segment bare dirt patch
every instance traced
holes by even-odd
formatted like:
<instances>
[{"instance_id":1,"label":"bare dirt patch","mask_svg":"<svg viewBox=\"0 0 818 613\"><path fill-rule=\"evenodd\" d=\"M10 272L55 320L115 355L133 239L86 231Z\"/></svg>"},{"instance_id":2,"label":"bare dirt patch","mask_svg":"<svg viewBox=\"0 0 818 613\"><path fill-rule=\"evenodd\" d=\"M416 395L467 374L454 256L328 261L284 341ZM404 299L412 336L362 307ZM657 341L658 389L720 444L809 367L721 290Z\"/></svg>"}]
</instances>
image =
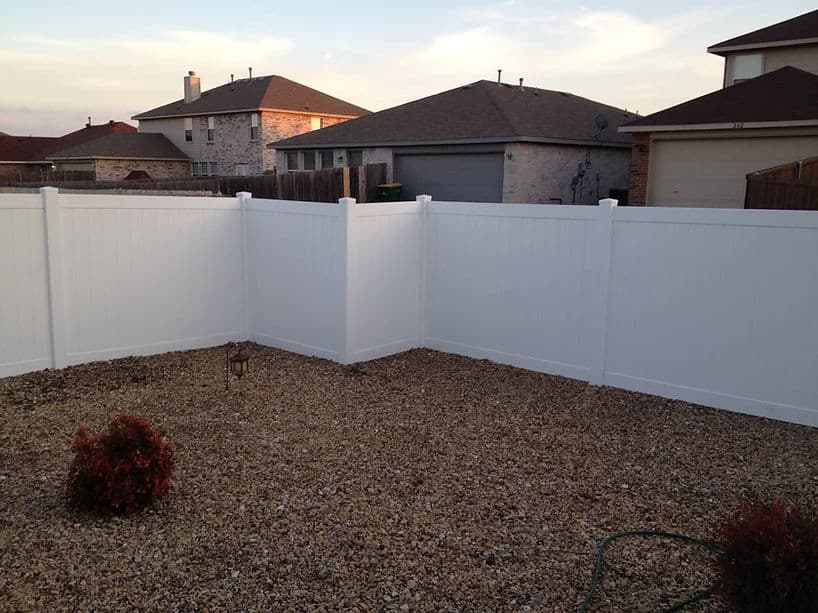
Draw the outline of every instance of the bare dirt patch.
<instances>
[{"instance_id":1,"label":"bare dirt patch","mask_svg":"<svg viewBox=\"0 0 818 613\"><path fill-rule=\"evenodd\" d=\"M818 501L818 430L693 406L688 404L424 350L348 367L249 344L252 372L240 383L223 390L223 348L132 358L0 380L0 610L278 610L571 611L580 605L591 577L596 546L608 532L655 527L710 538L719 519L752 492L814 507ZM150 419L177 445L177 474L168 497L138 516L102 520L71 511L64 497L64 480L70 460L69 443L78 424L100 432L112 417L125 410ZM708 554L692 545L639 539L613 545L592 611L655 611L708 586L714 577ZM722 610L717 598L693 610Z\"/></svg>"}]
</instances>

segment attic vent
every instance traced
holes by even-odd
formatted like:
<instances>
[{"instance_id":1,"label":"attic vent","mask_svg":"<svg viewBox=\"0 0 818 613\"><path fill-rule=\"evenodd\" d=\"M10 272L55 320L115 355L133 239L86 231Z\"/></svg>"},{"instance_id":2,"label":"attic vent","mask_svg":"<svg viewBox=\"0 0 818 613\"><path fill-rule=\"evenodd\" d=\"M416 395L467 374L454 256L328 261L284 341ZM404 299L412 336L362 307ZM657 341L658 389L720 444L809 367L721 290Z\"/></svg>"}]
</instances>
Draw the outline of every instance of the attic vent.
<instances>
[{"instance_id":1,"label":"attic vent","mask_svg":"<svg viewBox=\"0 0 818 613\"><path fill-rule=\"evenodd\" d=\"M471 85L466 85L461 88L461 89L468 90L473 89L473 86Z\"/></svg>"},{"instance_id":2,"label":"attic vent","mask_svg":"<svg viewBox=\"0 0 818 613\"><path fill-rule=\"evenodd\" d=\"M565 97L569 97L571 95L565 92L559 92L559 94Z\"/></svg>"}]
</instances>

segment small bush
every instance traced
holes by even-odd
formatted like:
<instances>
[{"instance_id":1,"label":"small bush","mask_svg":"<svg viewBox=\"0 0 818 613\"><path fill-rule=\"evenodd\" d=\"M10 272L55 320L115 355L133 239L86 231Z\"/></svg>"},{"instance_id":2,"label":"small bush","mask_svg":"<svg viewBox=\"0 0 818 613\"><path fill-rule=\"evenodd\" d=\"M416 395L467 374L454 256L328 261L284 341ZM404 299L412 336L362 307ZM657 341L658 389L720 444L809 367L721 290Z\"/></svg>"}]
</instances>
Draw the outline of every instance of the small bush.
<instances>
[{"instance_id":1,"label":"small bush","mask_svg":"<svg viewBox=\"0 0 818 613\"><path fill-rule=\"evenodd\" d=\"M773 612L804 613L818 611L818 519L795 508L787 508L776 502L770 504L746 503L738 514L726 519L721 529L721 546L725 553L720 562L722 589L734 608L741 613L760 613Z\"/></svg>"},{"instance_id":2,"label":"small bush","mask_svg":"<svg viewBox=\"0 0 818 613\"><path fill-rule=\"evenodd\" d=\"M76 454L70 468L68 482L68 493L73 504L84 509L103 513L118 514L128 514L140 510L168 491L175 459L173 445L154 430L150 421L137 418L129 414L122 414L111 422L109 432L92 437L85 428L79 428L71 447Z\"/></svg>"}]
</instances>

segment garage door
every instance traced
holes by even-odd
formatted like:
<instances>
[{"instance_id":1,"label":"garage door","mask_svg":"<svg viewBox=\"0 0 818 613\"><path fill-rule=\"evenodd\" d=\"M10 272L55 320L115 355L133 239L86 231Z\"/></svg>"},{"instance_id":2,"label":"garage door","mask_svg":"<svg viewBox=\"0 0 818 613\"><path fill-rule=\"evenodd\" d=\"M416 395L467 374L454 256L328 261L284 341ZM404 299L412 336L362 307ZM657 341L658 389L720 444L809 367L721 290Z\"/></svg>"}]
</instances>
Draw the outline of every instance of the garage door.
<instances>
[{"instance_id":1,"label":"garage door","mask_svg":"<svg viewBox=\"0 0 818 613\"><path fill-rule=\"evenodd\" d=\"M702 140L656 140L651 143L648 197L648 204L670 206L714 206L736 208L743 208L747 173L818 155L818 136L805 137L775 138L742 138Z\"/></svg>"},{"instance_id":2,"label":"garage door","mask_svg":"<svg viewBox=\"0 0 818 613\"><path fill-rule=\"evenodd\" d=\"M395 155L395 180L403 184L403 197L411 199L420 194L429 194L436 200L479 202L502 202L503 166L504 157L502 153L477 153L467 154Z\"/></svg>"}]
</instances>

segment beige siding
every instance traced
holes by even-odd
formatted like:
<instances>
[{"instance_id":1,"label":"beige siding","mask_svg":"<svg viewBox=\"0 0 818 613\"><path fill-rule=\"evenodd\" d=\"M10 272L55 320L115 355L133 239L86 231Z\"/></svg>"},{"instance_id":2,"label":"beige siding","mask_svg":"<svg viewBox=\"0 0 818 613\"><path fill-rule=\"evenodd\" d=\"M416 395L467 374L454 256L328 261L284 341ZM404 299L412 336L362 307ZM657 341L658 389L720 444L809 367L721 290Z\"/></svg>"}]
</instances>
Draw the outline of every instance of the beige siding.
<instances>
[{"instance_id":1,"label":"beige siding","mask_svg":"<svg viewBox=\"0 0 818 613\"><path fill-rule=\"evenodd\" d=\"M658 206L677 206L743 208L747 174L756 171L818 154L818 136L799 137L775 137L663 140L654 140L651 144L647 204Z\"/></svg>"},{"instance_id":2,"label":"beige siding","mask_svg":"<svg viewBox=\"0 0 818 613\"><path fill-rule=\"evenodd\" d=\"M777 48L773 48L765 50L765 72L770 72L786 66L792 66L818 75L818 45L806 45L804 46Z\"/></svg>"},{"instance_id":3,"label":"beige siding","mask_svg":"<svg viewBox=\"0 0 818 613\"><path fill-rule=\"evenodd\" d=\"M581 193L577 190L575 198L571 186L572 178L577 175L578 164L586 162L587 147L518 143L506 145L506 161L504 165L503 190L503 201L523 203L559 203L596 204L599 198L607 198L611 189L627 189L630 158L630 148L592 148L590 154L590 166L586 170ZM599 175L599 187L597 188L597 175Z\"/></svg>"}]
</instances>

